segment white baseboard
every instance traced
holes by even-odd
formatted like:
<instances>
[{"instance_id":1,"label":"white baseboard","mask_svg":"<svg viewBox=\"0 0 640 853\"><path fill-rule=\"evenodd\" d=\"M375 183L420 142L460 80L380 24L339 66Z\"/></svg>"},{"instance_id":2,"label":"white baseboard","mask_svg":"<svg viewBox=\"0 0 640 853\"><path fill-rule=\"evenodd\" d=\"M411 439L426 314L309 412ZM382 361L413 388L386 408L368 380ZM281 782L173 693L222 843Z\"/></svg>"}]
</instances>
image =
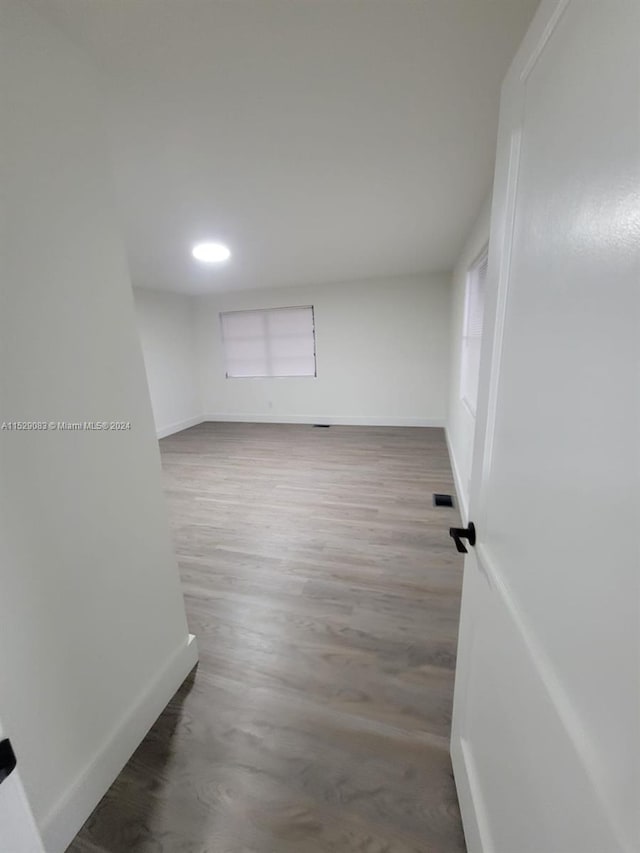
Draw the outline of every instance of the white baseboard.
<instances>
[{"instance_id":1,"label":"white baseboard","mask_svg":"<svg viewBox=\"0 0 640 853\"><path fill-rule=\"evenodd\" d=\"M165 427L157 428L156 433L157 438L160 439L181 431L201 423L205 420L204 416L196 416L180 422L174 423Z\"/></svg>"},{"instance_id":2,"label":"white baseboard","mask_svg":"<svg viewBox=\"0 0 640 853\"><path fill-rule=\"evenodd\" d=\"M451 745L451 757L456 787L459 801L466 803L467 807L462 815L463 827L466 846L469 853L493 853L493 847L489 839L487 830L482 828L486 826L486 819L481 811L481 796L472 756L465 742L458 738L453 738Z\"/></svg>"},{"instance_id":3,"label":"white baseboard","mask_svg":"<svg viewBox=\"0 0 640 853\"><path fill-rule=\"evenodd\" d=\"M388 417L307 415L292 415L229 413L210 413L204 415L202 420L206 422L239 422L262 423L305 424L322 424L360 426L420 427L433 427L444 428L445 422L443 418Z\"/></svg>"},{"instance_id":4,"label":"white baseboard","mask_svg":"<svg viewBox=\"0 0 640 853\"><path fill-rule=\"evenodd\" d=\"M189 635L187 640L179 647L113 730L91 761L78 776L70 788L65 792L40 824L40 829L47 853L63 853L145 736L198 660L198 651L195 636Z\"/></svg>"},{"instance_id":5,"label":"white baseboard","mask_svg":"<svg viewBox=\"0 0 640 853\"><path fill-rule=\"evenodd\" d=\"M462 482L454 451L450 438L448 428L445 426L445 434L452 472L457 495L460 514L465 526L468 522L468 497Z\"/></svg>"}]
</instances>

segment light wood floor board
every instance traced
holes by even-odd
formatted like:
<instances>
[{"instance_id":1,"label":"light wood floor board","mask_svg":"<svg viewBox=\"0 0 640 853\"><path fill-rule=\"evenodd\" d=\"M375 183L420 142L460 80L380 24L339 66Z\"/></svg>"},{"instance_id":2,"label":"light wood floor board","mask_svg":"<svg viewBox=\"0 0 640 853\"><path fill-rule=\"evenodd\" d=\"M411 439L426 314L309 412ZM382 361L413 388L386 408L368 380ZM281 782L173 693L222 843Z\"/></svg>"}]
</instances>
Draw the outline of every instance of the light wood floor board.
<instances>
[{"instance_id":1,"label":"light wood floor board","mask_svg":"<svg viewBox=\"0 0 640 853\"><path fill-rule=\"evenodd\" d=\"M448 752L462 563L448 536L448 527L460 520L456 510L432 507L432 492L454 493L442 429L350 427L220 423L202 424L160 441L165 486L191 631L198 636L201 662L168 706L68 850L74 853L462 853L465 849Z\"/></svg>"}]
</instances>

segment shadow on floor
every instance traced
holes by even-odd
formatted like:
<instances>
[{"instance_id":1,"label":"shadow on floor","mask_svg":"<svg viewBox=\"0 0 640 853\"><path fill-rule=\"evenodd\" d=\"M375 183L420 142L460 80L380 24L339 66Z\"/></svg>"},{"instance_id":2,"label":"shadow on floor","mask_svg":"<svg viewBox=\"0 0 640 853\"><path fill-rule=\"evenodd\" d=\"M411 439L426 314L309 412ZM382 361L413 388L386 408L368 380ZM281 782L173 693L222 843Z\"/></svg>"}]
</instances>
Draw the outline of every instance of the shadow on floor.
<instances>
[{"instance_id":1,"label":"shadow on floor","mask_svg":"<svg viewBox=\"0 0 640 853\"><path fill-rule=\"evenodd\" d=\"M67 853L162 853L175 850L171 840L171 827L188 819L196 832L192 821L198 816L187 808L179 795L179 778L182 772L179 750L180 732L189 729L189 720L185 716L184 705L195 683L197 672L197 665L189 674L118 777L109 789L68 849ZM158 836L162 837L162 827L166 827L166 846L158 847ZM150 840L148 827L153 825L156 829L155 840Z\"/></svg>"}]
</instances>

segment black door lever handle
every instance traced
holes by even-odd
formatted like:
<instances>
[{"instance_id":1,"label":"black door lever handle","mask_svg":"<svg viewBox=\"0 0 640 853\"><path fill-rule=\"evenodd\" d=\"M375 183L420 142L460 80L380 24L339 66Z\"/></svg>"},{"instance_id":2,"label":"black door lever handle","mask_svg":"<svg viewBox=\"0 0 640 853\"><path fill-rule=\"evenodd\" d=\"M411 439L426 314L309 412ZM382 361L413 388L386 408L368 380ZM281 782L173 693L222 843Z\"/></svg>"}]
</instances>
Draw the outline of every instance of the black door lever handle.
<instances>
[{"instance_id":1,"label":"black door lever handle","mask_svg":"<svg viewBox=\"0 0 640 853\"><path fill-rule=\"evenodd\" d=\"M12 773L16 766L16 757L9 739L4 739L0 741L0 784Z\"/></svg>"},{"instance_id":2,"label":"black door lever handle","mask_svg":"<svg viewBox=\"0 0 640 853\"><path fill-rule=\"evenodd\" d=\"M466 554L468 552L462 540L466 539L471 546L475 546L476 540L476 531L473 522L469 522L468 527L464 528L459 528L451 527L448 534L453 538L458 552Z\"/></svg>"}]
</instances>

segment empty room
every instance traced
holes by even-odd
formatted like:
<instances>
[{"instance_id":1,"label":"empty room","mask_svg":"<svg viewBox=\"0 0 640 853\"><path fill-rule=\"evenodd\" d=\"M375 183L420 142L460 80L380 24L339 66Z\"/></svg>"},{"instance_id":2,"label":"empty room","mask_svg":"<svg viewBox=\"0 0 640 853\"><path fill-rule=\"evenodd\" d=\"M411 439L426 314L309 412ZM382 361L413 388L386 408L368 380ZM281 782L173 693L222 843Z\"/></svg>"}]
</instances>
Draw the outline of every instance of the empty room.
<instances>
[{"instance_id":1,"label":"empty room","mask_svg":"<svg viewBox=\"0 0 640 853\"><path fill-rule=\"evenodd\" d=\"M0 296L0 853L640 853L640 555L635 539L640 493L640 334L640 4L635 0L0 0L2 280Z\"/></svg>"}]
</instances>

